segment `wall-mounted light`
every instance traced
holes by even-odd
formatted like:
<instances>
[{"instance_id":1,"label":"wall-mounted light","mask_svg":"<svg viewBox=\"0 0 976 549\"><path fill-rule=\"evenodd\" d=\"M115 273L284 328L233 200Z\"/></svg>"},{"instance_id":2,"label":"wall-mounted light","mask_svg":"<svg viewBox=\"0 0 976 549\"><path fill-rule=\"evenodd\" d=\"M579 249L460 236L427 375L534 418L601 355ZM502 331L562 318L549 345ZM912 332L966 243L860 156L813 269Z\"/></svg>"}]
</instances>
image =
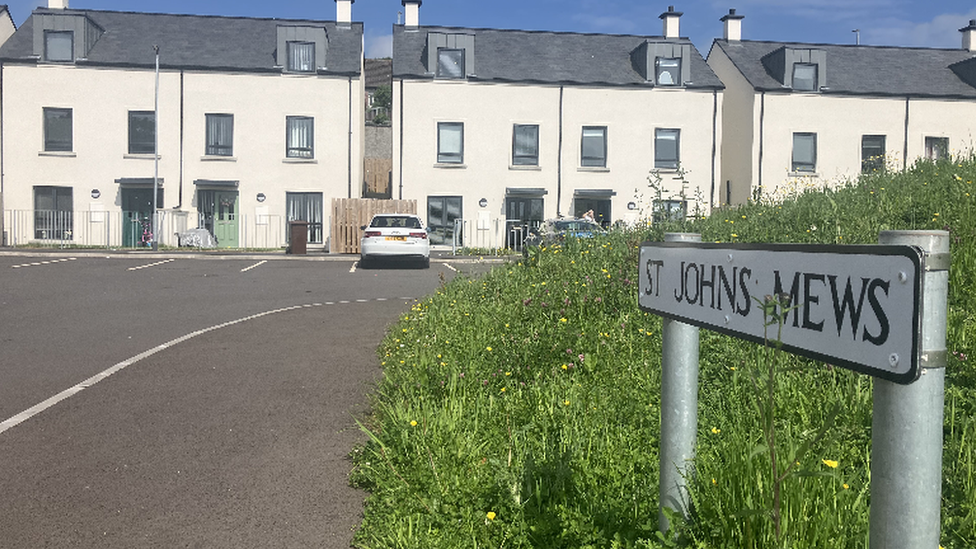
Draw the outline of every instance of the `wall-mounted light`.
<instances>
[{"instance_id":1,"label":"wall-mounted light","mask_svg":"<svg viewBox=\"0 0 976 549\"><path fill-rule=\"evenodd\" d=\"M637 209L637 206L635 202L629 202L627 205L627 209L632 211Z\"/></svg>"},{"instance_id":2,"label":"wall-mounted light","mask_svg":"<svg viewBox=\"0 0 976 549\"><path fill-rule=\"evenodd\" d=\"M257 201L260 203L265 201L266 199L266 195L263 193L258 193L256 197Z\"/></svg>"},{"instance_id":3,"label":"wall-mounted light","mask_svg":"<svg viewBox=\"0 0 976 549\"><path fill-rule=\"evenodd\" d=\"M97 199L101 196L99 195L101 194L99 189L92 189L91 192L91 196L93 199Z\"/></svg>"},{"instance_id":4,"label":"wall-mounted light","mask_svg":"<svg viewBox=\"0 0 976 549\"><path fill-rule=\"evenodd\" d=\"M488 203L487 199L485 198L481 198L479 202L479 206L482 208L483 208L487 207Z\"/></svg>"}]
</instances>

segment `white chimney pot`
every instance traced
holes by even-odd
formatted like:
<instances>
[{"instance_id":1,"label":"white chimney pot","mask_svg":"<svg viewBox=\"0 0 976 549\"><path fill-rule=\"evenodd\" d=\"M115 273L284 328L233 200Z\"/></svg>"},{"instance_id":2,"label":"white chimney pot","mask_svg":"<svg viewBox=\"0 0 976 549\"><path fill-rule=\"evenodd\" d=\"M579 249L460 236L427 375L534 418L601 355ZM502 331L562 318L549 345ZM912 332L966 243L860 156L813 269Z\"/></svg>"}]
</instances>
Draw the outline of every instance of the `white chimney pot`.
<instances>
[{"instance_id":1,"label":"white chimney pot","mask_svg":"<svg viewBox=\"0 0 976 549\"><path fill-rule=\"evenodd\" d=\"M660 17L663 21L663 34L665 38L680 38L680 33L679 20L683 13L674 11L674 6L669 6L668 11L660 15Z\"/></svg>"},{"instance_id":2,"label":"white chimney pot","mask_svg":"<svg viewBox=\"0 0 976 549\"><path fill-rule=\"evenodd\" d=\"M741 41L741 20L745 17L737 14L734 8L729 10L729 14L720 19L724 24L724 38L728 41Z\"/></svg>"},{"instance_id":3,"label":"white chimney pot","mask_svg":"<svg viewBox=\"0 0 976 549\"><path fill-rule=\"evenodd\" d=\"M48 7L51 9L68 9L69 0L48 0Z\"/></svg>"},{"instance_id":4,"label":"white chimney pot","mask_svg":"<svg viewBox=\"0 0 976 549\"><path fill-rule=\"evenodd\" d=\"M355 0L336 0L336 23L351 23L352 19L352 5Z\"/></svg>"},{"instance_id":5,"label":"white chimney pot","mask_svg":"<svg viewBox=\"0 0 976 549\"><path fill-rule=\"evenodd\" d=\"M962 49L971 52L976 51L976 19L969 21L969 25L965 28L959 29L962 34Z\"/></svg>"},{"instance_id":6,"label":"white chimney pot","mask_svg":"<svg viewBox=\"0 0 976 549\"><path fill-rule=\"evenodd\" d=\"M419 26L419 9L422 3L422 0L401 0L405 10L405 18L404 22L406 27L415 27Z\"/></svg>"}]
</instances>

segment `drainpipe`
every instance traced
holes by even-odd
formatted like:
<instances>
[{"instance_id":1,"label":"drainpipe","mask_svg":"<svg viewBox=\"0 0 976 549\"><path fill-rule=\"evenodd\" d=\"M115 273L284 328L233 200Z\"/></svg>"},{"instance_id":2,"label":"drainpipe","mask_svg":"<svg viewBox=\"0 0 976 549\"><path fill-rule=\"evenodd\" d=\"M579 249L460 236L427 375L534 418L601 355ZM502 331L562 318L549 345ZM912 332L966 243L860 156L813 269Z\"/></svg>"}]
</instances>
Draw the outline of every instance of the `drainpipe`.
<instances>
[{"instance_id":1,"label":"drainpipe","mask_svg":"<svg viewBox=\"0 0 976 549\"><path fill-rule=\"evenodd\" d=\"M398 164L399 192L399 200L403 200L403 165L404 143L404 82L402 78L400 81L399 106L399 160Z\"/></svg>"},{"instance_id":2,"label":"drainpipe","mask_svg":"<svg viewBox=\"0 0 976 549\"><path fill-rule=\"evenodd\" d=\"M179 150L179 174L178 203L174 209L177 210L182 210L182 203L184 176L184 161L185 113L185 87L184 78L185 74L182 69L180 72L180 127Z\"/></svg>"},{"instance_id":3,"label":"drainpipe","mask_svg":"<svg viewBox=\"0 0 976 549\"><path fill-rule=\"evenodd\" d=\"M4 170L4 146L5 144L3 122L4 118L3 114L4 108L3 77L4 67L3 63L0 63L0 246L6 244L4 237L5 233L4 218L3 213L4 209L4 181L5 177Z\"/></svg>"},{"instance_id":4,"label":"drainpipe","mask_svg":"<svg viewBox=\"0 0 976 549\"><path fill-rule=\"evenodd\" d=\"M348 121L348 140L347 147L348 157L347 161L348 183L348 198L352 199L352 153L353 123L352 121L353 111L352 76L348 77L348 100L349 104Z\"/></svg>"},{"instance_id":5,"label":"drainpipe","mask_svg":"<svg viewBox=\"0 0 976 549\"><path fill-rule=\"evenodd\" d=\"M903 170L907 170L907 164L909 149L909 136L910 114L910 98L906 96L905 109L905 127L904 134L903 157Z\"/></svg>"},{"instance_id":6,"label":"drainpipe","mask_svg":"<svg viewBox=\"0 0 976 549\"><path fill-rule=\"evenodd\" d=\"M717 97L718 90L713 90L713 114L712 129L713 133L711 157L711 185L709 205L709 212L714 207L716 176L717 139L717 128L718 114L717 110L718 106Z\"/></svg>"},{"instance_id":7,"label":"drainpipe","mask_svg":"<svg viewBox=\"0 0 976 549\"><path fill-rule=\"evenodd\" d=\"M559 89L559 120L558 143L557 174L557 207L556 216L561 218L561 203L562 181L562 164L563 142L564 91L564 86L561 85Z\"/></svg>"},{"instance_id":8,"label":"drainpipe","mask_svg":"<svg viewBox=\"0 0 976 549\"><path fill-rule=\"evenodd\" d=\"M758 192L757 196L761 197L762 193L763 177L763 165L764 143L764 125L765 103L765 92L762 92L761 97L760 123L759 134L759 147L758 170ZM749 198L747 197L747 202Z\"/></svg>"}]
</instances>

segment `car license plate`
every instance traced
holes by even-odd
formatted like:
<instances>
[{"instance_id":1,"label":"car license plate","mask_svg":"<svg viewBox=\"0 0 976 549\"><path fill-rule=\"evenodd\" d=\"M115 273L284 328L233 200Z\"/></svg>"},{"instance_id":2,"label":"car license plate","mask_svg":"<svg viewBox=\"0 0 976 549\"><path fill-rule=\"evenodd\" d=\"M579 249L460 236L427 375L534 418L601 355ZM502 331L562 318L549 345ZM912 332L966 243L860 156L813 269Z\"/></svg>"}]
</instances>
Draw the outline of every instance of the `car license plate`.
<instances>
[{"instance_id":1,"label":"car license plate","mask_svg":"<svg viewBox=\"0 0 976 549\"><path fill-rule=\"evenodd\" d=\"M388 236L384 238L386 239L384 240L391 241L406 241L406 237L404 236Z\"/></svg>"}]
</instances>

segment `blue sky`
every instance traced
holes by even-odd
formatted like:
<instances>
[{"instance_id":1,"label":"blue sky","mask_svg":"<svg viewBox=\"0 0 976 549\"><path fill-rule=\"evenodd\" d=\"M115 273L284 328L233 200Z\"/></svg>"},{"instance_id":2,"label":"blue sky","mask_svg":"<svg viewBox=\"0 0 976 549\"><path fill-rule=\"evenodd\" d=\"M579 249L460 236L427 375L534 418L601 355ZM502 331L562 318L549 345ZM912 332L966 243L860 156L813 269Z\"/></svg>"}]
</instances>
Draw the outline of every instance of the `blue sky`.
<instances>
[{"instance_id":1,"label":"blue sky","mask_svg":"<svg viewBox=\"0 0 976 549\"><path fill-rule=\"evenodd\" d=\"M659 15L671 5L685 14L681 19L681 34L690 38L703 55L707 55L713 39L722 35L720 18L732 8L745 17L743 24L743 39L827 43L855 43L854 29L860 29L861 44L958 48L961 43L960 29L976 18L976 3L962 0L720 0L651 1L636 0L425 0L420 11L421 25L434 25L650 35L661 35L662 25ZM330 0L70 0L70 8L109 10L334 20L336 3ZM358 0L353 6L353 20L365 22L367 57L389 56L391 46L391 29L402 7L400 0ZM20 26L35 6L47 5L46 0L0 0L8 5L16 24Z\"/></svg>"}]
</instances>

